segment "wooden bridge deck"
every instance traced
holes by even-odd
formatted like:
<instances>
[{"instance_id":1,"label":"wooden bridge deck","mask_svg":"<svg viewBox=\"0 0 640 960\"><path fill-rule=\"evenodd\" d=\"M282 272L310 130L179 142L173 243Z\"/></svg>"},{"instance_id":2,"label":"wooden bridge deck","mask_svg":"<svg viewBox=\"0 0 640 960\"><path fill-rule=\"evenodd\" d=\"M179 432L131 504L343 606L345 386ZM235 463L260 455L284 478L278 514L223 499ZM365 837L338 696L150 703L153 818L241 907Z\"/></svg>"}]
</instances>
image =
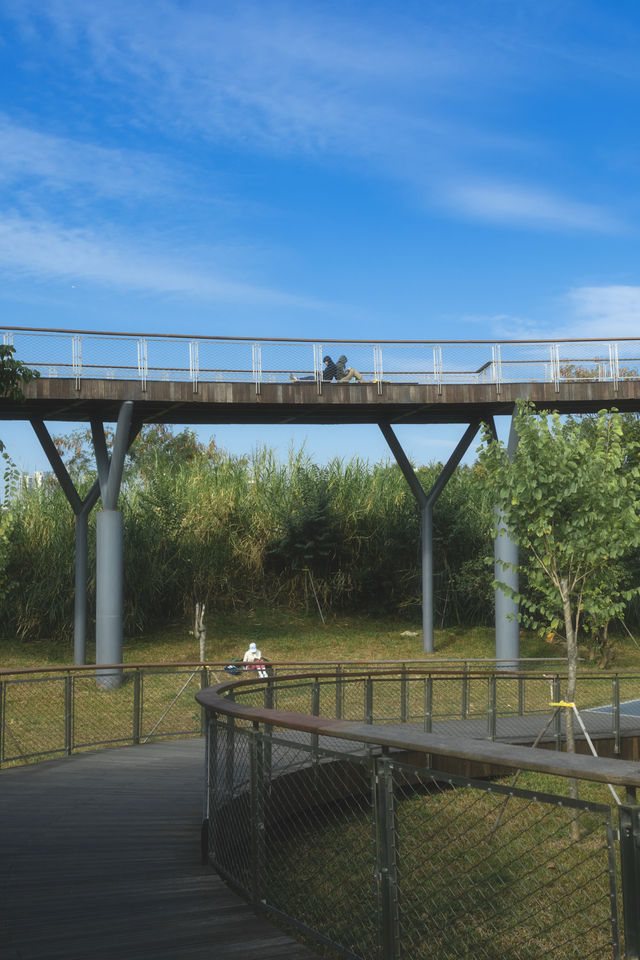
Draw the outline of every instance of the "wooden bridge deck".
<instances>
[{"instance_id":1,"label":"wooden bridge deck","mask_svg":"<svg viewBox=\"0 0 640 960\"><path fill-rule=\"evenodd\" d=\"M3 770L0 776L0 960L203 960L312 960L314 954L253 913L250 906L232 893L211 868L200 864L200 835L204 761L202 740L157 743L77 755L71 758Z\"/></svg>"}]
</instances>

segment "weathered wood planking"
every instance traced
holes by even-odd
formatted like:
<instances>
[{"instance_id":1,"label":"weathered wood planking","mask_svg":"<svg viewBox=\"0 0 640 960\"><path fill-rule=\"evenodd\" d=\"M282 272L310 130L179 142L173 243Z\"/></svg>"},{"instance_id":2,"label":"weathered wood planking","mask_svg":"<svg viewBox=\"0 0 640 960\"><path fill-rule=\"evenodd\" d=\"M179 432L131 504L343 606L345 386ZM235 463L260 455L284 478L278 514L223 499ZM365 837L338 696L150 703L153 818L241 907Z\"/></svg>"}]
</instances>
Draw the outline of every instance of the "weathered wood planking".
<instances>
[{"instance_id":1,"label":"weathered wood planking","mask_svg":"<svg viewBox=\"0 0 640 960\"><path fill-rule=\"evenodd\" d=\"M200 830L204 766L202 740L164 742L83 754L68 759L3 770L0 776L0 960L206 960L312 960L314 954L253 913L251 907L233 894L211 868L200 864Z\"/></svg>"},{"instance_id":2,"label":"weathered wood planking","mask_svg":"<svg viewBox=\"0 0 640 960\"><path fill-rule=\"evenodd\" d=\"M0 397L0 419L26 419L33 417L59 421L80 421L94 418L115 422L122 401L131 400L135 405L134 416L148 422L207 424L224 423L374 423L382 421L393 423L466 423L492 415L510 413L517 398L529 399L541 408L577 413L592 412L612 406L625 411L640 411L640 380L621 381L616 385L610 381L577 381L554 384L538 381L517 383L483 384L353 383L324 383L320 394L315 382L262 383L258 393L252 382L200 382L196 393L189 381L148 381L144 389L139 380L116 380L82 379L77 388L74 378L42 378L24 386L25 401L19 402Z\"/></svg>"}]
</instances>

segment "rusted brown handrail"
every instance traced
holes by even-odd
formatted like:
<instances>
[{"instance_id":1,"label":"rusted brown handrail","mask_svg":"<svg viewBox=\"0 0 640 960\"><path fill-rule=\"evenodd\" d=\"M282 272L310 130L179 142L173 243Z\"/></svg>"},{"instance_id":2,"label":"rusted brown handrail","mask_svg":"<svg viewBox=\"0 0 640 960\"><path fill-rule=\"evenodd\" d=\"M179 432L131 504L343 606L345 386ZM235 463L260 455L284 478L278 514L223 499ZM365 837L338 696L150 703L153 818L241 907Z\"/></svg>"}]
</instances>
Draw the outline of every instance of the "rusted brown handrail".
<instances>
[{"instance_id":1,"label":"rusted brown handrail","mask_svg":"<svg viewBox=\"0 0 640 960\"><path fill-rule=\"evenodd\" d=\"M236 718L308 733L378 746L386 750L408 750L495 765L515 770L525 769L544 774L622 785L628 787L640 788L640 763L574 754L560 753L490 741L448 737L425 733L408 726L401 736L385 731L384 725L373 725L309 715L295 712L244 705L222 696L239 685L255 684L261 681L244 679L217 684L196 694L196 699L206 710ZM300 680L299 676L279 677L279 683Z\"/></svg>"}]
</instances>

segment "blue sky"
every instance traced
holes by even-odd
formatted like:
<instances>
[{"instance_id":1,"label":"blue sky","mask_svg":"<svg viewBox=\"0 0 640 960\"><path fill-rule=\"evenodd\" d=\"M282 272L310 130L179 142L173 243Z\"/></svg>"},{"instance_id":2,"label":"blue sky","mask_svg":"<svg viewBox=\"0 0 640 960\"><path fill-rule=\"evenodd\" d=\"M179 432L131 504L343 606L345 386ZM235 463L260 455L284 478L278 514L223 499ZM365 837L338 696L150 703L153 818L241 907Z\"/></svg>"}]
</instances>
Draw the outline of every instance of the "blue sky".
<instances>
[{"instance_id":1,"label":"blue sky","mask_svg":"<svg viewBox=\"0 0 640 960\"><path fill-rule=\"evenodd\" d=\"M636 2L579 0L425 0L394 5L373 1L233 3L65 0L0 0L0 299L5 325L254 336L377 338L623 337L636 335L640 313L640 124L640 8ZM212 431L224 447L239 453L266 439L285 453L291 438L321 459L333 453L385 458L389 451L376 428L293 430L219 427ZM445 428L406 428L398 433L418 462L445 458L461 432ZM2 437L26 470L44 463L29 427L1 424Z\"/></svg>"}]
</instances>

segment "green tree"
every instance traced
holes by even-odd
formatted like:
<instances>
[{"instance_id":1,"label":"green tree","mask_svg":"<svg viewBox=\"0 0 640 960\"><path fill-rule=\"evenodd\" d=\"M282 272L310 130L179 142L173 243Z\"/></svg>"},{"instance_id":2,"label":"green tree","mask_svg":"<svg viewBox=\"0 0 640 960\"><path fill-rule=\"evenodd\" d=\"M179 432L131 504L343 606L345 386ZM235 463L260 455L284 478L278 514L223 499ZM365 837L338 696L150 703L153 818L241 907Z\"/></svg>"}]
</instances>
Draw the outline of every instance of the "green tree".
<instances>
[{"instance_id":1,"label":"green tree","mask_svg":"<svg viewBox=\"0 0 640 960\"><path fill-rule=\"evenodd\" d=\"M21 362L15 359L15 349L13 345L3 344L0 347L0 397L5 397L15 400L22 400L24 396L22 389L23 385L40 376L39 372L31 369ZM0 438L0 453L5 454L5 448L4 444Z\"/></svg>"},{"instance_id":2,"label":"green tree","mask_svg":"<svg viewBox=\"0 0 640 960\"><path fill-rule=\"evenodd\" d=\"M507 532L516 539L526 560L526 590L517 595L501 584L520 604L534 626L553 632L564 627L568 659L567 702L575 702L579 631L593 623L600 624L622 614L627 603L638 590L624 590L618 561L640 543L640 473L637 443L631 450L624 438L624 420L618 412L600 411L596 417L585 419L536 412L531 404L519 401L514 422L520 440L514 457L510 461L503 445L494 441L487 430L481 460L492 484L494 499L502 512ZM567 750L575 751L572 710L567 709ZM572 793L577 794L577 786L573 784Z\"/></svg>"}]
</instances>

